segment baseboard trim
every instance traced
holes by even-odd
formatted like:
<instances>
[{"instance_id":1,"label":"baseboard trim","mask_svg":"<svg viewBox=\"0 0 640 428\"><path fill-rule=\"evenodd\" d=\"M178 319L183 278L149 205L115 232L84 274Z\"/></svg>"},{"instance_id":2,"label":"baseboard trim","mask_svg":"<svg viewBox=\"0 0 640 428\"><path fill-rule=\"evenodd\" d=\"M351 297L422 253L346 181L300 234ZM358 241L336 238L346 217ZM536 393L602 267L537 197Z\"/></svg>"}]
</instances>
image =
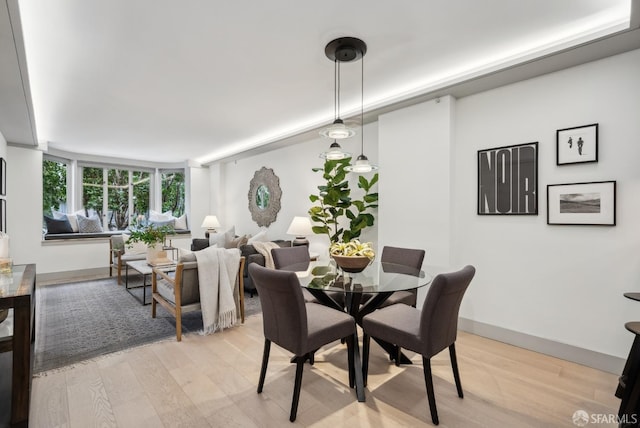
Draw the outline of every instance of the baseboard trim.
<instances>
[{"instance_id":1,"label":"baseboard trim","mask_svg":"<svg viewBox=\"0 0 640 428\"><path fill-rule=\"evenodd\" d=\"M458 326L460 330L503 342L509 344L594 368L615 374L621 374L625 363L625 359L610 355L538 337L461 317Z\"/></svg>"},{"instance_id":2,"label":"baseboard trim","mask_svg":"<svg viewBox=\"0 0 640 428\"><path fill-rule=\"evenodd\" d=\"M104 278L109 276L109 267L103 267L101 268L94 268L60 272L42 273L36 275L36 282L38 285L47 284L51 284L73 282L82 280Z\"/></svg>"}]
</instances>

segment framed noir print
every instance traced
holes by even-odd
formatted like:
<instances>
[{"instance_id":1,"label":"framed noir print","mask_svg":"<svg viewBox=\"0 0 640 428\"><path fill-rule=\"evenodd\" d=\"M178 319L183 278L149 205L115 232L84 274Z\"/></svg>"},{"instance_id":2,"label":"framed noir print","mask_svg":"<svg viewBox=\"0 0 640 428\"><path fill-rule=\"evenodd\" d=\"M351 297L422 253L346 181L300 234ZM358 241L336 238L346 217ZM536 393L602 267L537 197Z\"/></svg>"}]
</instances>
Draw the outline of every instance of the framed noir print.
<instances>
[{"instance_id":1,"label":"framed noir print","mask_svg":"<svg viewBox=\"0 0 640 428\"><path fill-rule=\"evenodd\" d=\"M547 224L554 225L599 225L616 226L616 181L602 181L598 182L572 183L568 184L553 184L547 186Z\"/></svg>"},{"instance_id":2,"label":"framed noir print","mask_svg":"<svg viewBox=\"0 0 640 428\"><path fill-rule=\"evenodd\" d=\"M557 165L561 165L581 163L598 162L598 123L582 126L557 130L556 133Z\"/></svg>"},{"instance_id":3,"label":"framed noir print","mask_svg":"<svg viewBox=\"0 0 640 428\"><path fill-rule=\"evenodd\" d=\"M478 151L478 174L477 211L478 215L538 215L538 205L537 185L538 177L538 142L488 149Z\"/></svg>"}]
</instances>

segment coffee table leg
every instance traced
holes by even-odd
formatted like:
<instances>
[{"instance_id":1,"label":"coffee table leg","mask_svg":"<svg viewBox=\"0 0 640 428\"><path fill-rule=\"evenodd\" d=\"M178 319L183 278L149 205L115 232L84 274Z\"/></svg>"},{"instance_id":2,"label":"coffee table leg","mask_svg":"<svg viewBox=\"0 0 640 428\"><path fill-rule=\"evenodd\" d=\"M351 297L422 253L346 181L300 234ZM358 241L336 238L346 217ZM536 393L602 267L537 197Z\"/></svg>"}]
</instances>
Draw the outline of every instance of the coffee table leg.
<instances>
[{"instance_id":1,"label":"coffee table leg","mask_svg":"<svg viewBox=\"0 0 640 428\"><path fill-rule=\"evenodd\" d=\"M144 305L148 304L146 302L146 287L147 287L146 283L146 279L147 275L145 274L143 274L143 293L142 304Z\"/></svg>"}]
</instances>

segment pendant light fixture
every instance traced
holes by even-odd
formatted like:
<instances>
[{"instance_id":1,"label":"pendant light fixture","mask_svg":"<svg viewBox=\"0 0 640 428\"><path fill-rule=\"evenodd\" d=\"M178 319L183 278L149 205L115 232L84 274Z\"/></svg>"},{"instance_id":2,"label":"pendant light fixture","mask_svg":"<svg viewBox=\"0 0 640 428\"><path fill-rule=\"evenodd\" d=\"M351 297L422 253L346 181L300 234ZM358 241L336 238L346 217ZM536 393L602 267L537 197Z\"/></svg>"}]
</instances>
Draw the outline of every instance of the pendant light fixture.
<instances>
[{"instance_id":1,"label":"pendant light fixture","mask_svg":"<svg viewBox=\"0 0 640 428\"><path fill-rule=\"evenodd\" d=\"M338 60L334 60L334 121L331 126L320 131L320 134L334 140L328 151L320 154L320 157L329 160L338 160L351 157L351 154L343 151L337 139L347 138L354 135L356 133L351 129L346 127L339 116L340 104L340 69Z\"/></svg>"},{"instance_id":2,"label":"pendant light fixture","mask_svg":"<svg viewBox=\"0 0 640 428\"><path fill-rule=\"evenodd\" d=\"M357 158L355 164L345 167L346 171L357 173L367 173L373 171L378 170L378 166L370 163L368 159L364 154L364 96L363 98L364 90L364 56L366 52L366 44L362 41L358 39L351 39L359 42L359 44L354 42L354 49L359 49L359 53L355 54L349 61L355 59L361 59L361 86L360 119L361 130L360 134L361 140L361 153Z\"/></svg>"}]
</instances>

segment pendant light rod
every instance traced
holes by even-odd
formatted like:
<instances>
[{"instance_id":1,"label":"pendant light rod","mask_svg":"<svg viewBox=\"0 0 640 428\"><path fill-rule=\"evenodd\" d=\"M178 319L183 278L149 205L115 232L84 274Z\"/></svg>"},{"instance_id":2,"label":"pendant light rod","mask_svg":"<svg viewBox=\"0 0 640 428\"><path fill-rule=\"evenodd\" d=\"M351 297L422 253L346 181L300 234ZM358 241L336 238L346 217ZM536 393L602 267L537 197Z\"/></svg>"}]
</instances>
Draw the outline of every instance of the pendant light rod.
<instances>
[{"instance_id":1,"label":"pendant light rod","mask_svg":"<svg viewBox=\"0 0 640 428\"><path fill-rule=\"evenodd\" d=\"M359 57L362 60L361 65L361 91L360 114L361 130L360 134L361 140L361 153L357 158L354 164L345 167L346 171L363 174L374 171L378 169L378 166L370 163L368 159L364 154L364 55L366 52L366 45L364 45L364 49Z\"/></svg>"},{"instance_id":2,"label":"pendant light rod","mask_svg":"<svg viewBox=\"0 0 640 428\"><path fill-rule=\"evenodd\" d=\"M325 55L335 64L334 71L335 85L334 83L335 97L335 103L334 122L328 127L319 132L320 134L334 140L348 138L354 136L356 132L351 128L345 125L340 116L340 63L345 62L349 62L363 58L367 50L366 45L362 40L351 37L343 37L334 40L328 43L325 48Z\"/></svg>"}]
</instances>

